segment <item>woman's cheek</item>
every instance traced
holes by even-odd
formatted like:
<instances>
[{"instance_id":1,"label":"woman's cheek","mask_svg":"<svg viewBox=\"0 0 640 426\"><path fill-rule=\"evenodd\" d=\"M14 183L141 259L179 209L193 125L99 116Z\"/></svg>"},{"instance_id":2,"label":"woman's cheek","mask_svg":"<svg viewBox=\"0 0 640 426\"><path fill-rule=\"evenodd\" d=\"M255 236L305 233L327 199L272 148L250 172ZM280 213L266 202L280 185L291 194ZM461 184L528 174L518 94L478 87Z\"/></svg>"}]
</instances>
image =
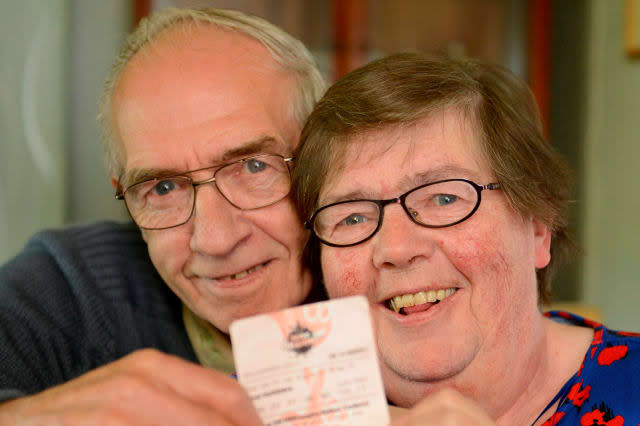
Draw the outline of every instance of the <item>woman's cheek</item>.
<instances>
[{"instance_id":1,"label":"woman's cheek","mask_svg":"<svg viewBox=\"0 0 640 426\"><path fill-rule=\"evenodd\" d=\"M359 257L355 254L356 250L348 248L327 248L322 248L321 255L321 263L323 272L324 282L328 293L331 298L348 296L359 294L365 294L366 290L363 286L361 278L365 272L362 267L358 262Z\"/></svg>"},{"instance_id":2,"label":"woman's cheek","mask_svg":"<svg viewBox=\"0 0 640 426\"><path fill-rule=\"evenodd\" d=\"M522 290L517 288L511 284L519 281L518 275L521 269L516 259L511 255L513 248L508 245L498 229L491 230L481 230L472 237L460 242L449 251L451 260L455 263L456 269L464 275L471 285L471 291L474 296L472 300L472 308L474 312L483 312L487 311L497 313L503 311L508 307L519 306L515 303L521 296Z\"/></svg>"}]
</instances>

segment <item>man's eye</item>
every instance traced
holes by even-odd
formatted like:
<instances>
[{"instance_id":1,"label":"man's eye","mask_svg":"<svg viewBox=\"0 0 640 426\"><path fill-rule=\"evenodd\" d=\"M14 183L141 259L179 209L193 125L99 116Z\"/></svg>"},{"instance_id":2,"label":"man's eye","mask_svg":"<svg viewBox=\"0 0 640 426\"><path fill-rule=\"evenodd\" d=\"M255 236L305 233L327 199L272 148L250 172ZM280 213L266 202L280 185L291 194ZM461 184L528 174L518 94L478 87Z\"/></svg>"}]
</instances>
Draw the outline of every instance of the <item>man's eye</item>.
<instances>
[{"instance_id":1,"label":"man's eye","mask_svg":"<svg viewBox=\"0 0 640 426\"><path fill-rule=\"evenodd\" d=\"M153 190L153 194L162 196L167 194L176 188L176 183L170 180L164 180L159 182L154 186Z\"/></svg>"},{"instance_id":2,"label":"man's eye","mask_svg":"<svg viewBox=\"0 0 640 426\"><path fill-rule=\"evenodd\" d=\"M441 194L434 197L435 201L438 206L443 206L448 205L454 203L458 200L458 197L454 195L448 194Z\"/></svg>"},{"instance_id":3,"label":"man's eye","mask_svg":"<svg viewBox=\"0 0 640 426\"><path fill-rule=\"evenodd\" d=\"M352 214L345 219L344 218L343 224L347 226L351 226L360 224L365 223L367 219L363 216L359 214Z\"/></svg>"},{"instance_id":4,"label":"man's eye","mask_svg":"<svg viewBox=\"0 0 640 426\"><path fill-rule=\"evenodd\" d=\"M257 159L252 159L247 161L246 162L245 164L248 171L253 174L261 172L265 170L268 166L266 162L261 161Z\"/></svg>"}]
</instances>

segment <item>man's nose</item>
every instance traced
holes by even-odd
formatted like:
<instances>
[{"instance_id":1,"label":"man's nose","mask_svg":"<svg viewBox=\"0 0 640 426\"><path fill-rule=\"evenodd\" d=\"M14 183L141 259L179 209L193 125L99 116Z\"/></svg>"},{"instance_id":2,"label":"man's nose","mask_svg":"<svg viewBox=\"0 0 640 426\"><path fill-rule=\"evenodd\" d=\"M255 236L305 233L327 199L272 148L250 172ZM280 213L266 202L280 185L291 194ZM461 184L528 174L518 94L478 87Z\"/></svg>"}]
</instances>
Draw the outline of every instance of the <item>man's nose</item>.
<instances>
[{"instance_id":1,"label":"man's nose","mask_svg":"<svg viewBox=\"0 0 640 426\"><path fill-rule=\"evenodd\" d=\"M379 231L373 238L374 246L373 261L375 268L407 267L421 257L427 259L432 256L437 244L432 235L434 230L419 226L412 221L400 204L393 203L385 206L383 221Z\"/></svg>"},{"instance_id":2,"label":"man's nose","mask_svg":"<svg viewBox=\"0 0 640 426\"><path fill-rule=\"evenodd\" d=\"M216 187L215 182L196 187L194 211L191 219L192 223L191 250L210 255L226 255L250 236L251 232L251 223L243 216L242 211L229 203L222 195Z\"/></svg>"}]
</instances>

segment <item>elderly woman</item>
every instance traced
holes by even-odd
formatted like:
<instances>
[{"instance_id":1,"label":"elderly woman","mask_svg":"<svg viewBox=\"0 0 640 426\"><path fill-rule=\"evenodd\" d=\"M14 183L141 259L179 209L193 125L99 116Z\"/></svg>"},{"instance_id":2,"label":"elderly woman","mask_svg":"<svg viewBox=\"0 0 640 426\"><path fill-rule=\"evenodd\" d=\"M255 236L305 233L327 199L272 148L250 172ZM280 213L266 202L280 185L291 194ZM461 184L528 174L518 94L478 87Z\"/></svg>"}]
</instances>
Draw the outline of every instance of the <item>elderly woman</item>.
<instances>
[{"instance_id":1,"label":"elderly woman","mask_svg":"<svg viewBox=\"0 0 640 426\"><path fill-rule=\"evenodd\" d=\"M440 425L445 418L457 424L562 425L637 425L640 421L640 357L640 338L564 313L541 314L540 305L549 300L551 275L559 256L570 246L565 215L570 190L568 169L543 137L537 108L529 89L506 69L473 61L462 62L428 58L415 54L402 54L382 59L354 72L335 84L319 103L303 131L294 174L295 197L300 212L313 234L306 251L313 268L320 274L331 298L359 294L370 300L387 396L395 405L413 408L403 421Z\"/></svg>"}]
</instances>

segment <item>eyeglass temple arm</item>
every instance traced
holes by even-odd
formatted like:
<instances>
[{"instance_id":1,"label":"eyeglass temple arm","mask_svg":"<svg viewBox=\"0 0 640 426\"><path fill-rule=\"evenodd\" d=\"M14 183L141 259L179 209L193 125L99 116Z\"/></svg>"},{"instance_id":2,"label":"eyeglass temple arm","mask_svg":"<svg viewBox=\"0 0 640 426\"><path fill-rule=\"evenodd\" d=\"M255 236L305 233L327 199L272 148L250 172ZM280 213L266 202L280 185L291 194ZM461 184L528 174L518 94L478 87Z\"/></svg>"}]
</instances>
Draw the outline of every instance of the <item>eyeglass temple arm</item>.
<instances>
[{"instance_id":1,"label":"eyeglass temple arm","mask_svg":"<svg viewBox=\"0 0 640 426\"><path fill-rule=\"evenodd\" d=\"M502 186L498 183L490 183L486 185L482 185L480 188L483 190L494 190L502 188L500 187Z\"/></svg>"},{"instance_id":2,"label":"eyeglass temple arm","mask_svg":"<svg viewBox=\"0 0 640 426\"><path fill-rule=\"evenodd\" d=\"M118 200L123 200L124 198L124 192L122 188L119 183L118 184L115 195L115 199Z\"/></svg>"}]
</instances>

